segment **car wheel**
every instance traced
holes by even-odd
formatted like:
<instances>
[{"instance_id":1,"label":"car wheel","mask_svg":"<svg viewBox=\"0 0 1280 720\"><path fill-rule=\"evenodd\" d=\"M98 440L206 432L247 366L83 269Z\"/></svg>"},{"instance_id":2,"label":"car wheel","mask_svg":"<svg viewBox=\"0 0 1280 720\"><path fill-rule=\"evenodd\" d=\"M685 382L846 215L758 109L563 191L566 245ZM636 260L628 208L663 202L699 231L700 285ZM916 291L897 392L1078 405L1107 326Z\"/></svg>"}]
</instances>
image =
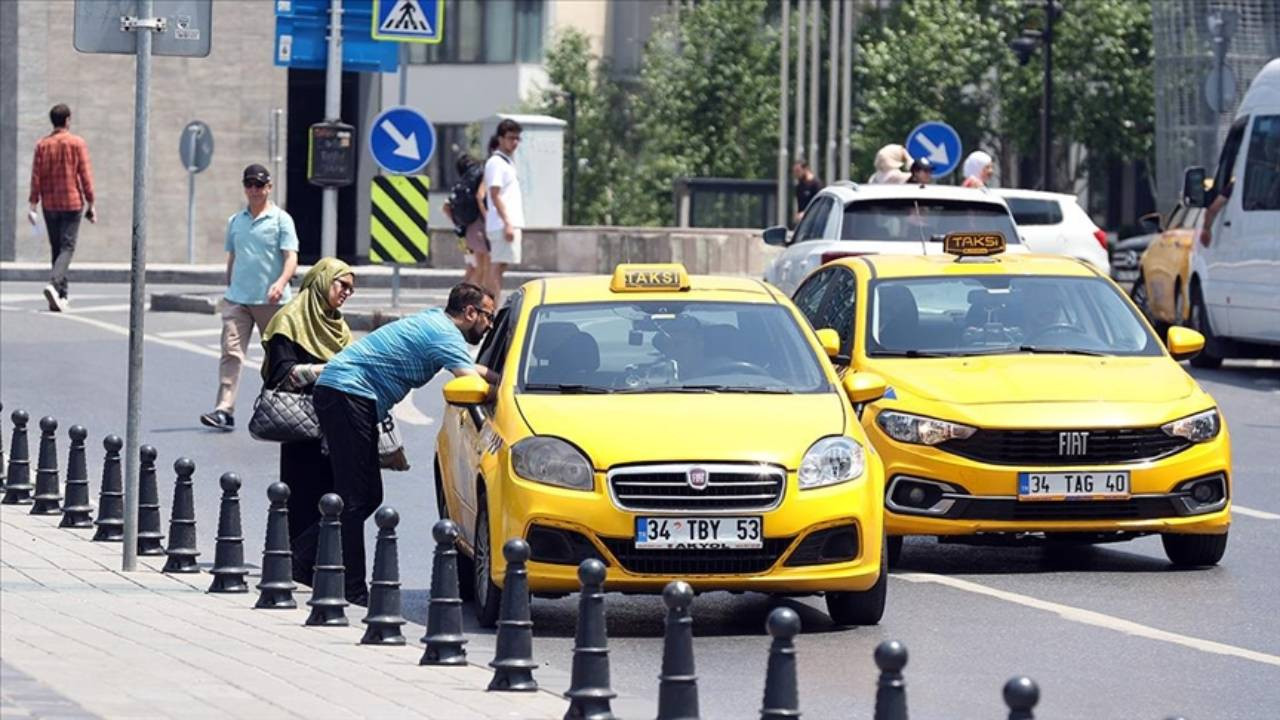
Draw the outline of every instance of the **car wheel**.
<instances>
[{"instance_id":1,"label":"car wheel","mask_svg":"<svg viewBox=\"0 0 1280 720\"><path fill-rule=\"evenodd\" d=\"M875 584L867 591L837 592L828 592L825 596L828 613L834 623L841 626L877 625L883 616L887 594L887 578L889 566L889 544L886 539L882 544L880 575Z\"/></svg>"},{"instance_id":2,"label":"car wheel","mask_svg":"<svg viewBox=\"0 0 1280 720\"><path fill-rule=\"evenodd\" d=\"M887 562L890 567L896 567L900 565L901 557L903 550L905 536L888 536L886 541L887 543Z\"/></svg>"},{"instance_id":3,"label":"car wheel","mask_svg":"<svg viewBox=\"0 0 1280 720\"><path fill-rule=\"evenodd\" d=\"M1223 353L1220 341L1214 336L1201 291L1198 286L1192 289L1191 322L1191 327L1205 337L1205 344L1201 351L1190 359L1190 364L1195 367L1212 369L1220 367L1223 361Z\"/></svg>"},{"instance_id":4,"label":"car wheel","mask_svg":"<svg viewBox=\"0 0 1280 720\"><path fill-rule=\"evenodd\" d=\"M1180 567L1202 567L1216 565L1224 555L1228 539L1228 533L1217 535L1163 534L1161 538L1167 556L1171 563Z\"/></svg>"},{"instance_id":5,"label":"car wheel","mask_svg":"<svg viewBox=\"0 0 1280 720\"><path fill-rule=\"evenodd\" d=\"M1185 306L1186 302L1180 283L1175 286L1174 297L1174 310L1175 324L1182 325L1187 322L1187 310Z\"/></svg>"},{"instance_id":6,"label":"car wheel","mask_svg":"<svg viewBox=\"0 0 1280 720\"><path fill-rule=\"evenodd\" d=\"M482 494L478 499L478 508L476 518L476 534L471 561L471 590L476 606L477 620L482 628L495 628L500 610L501 590L491 581L492 551L487 504L487 500Z\"/></svg>"}]
</instances>

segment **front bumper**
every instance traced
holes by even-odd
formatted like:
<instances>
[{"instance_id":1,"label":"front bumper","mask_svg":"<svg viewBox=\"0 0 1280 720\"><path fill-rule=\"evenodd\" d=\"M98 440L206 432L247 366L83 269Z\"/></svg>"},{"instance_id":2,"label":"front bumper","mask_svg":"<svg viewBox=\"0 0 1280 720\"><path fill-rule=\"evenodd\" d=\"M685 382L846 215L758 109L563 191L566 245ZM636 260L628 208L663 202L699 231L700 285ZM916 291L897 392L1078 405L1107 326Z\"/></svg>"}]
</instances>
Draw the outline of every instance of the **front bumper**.
<instances>
[{"instance_id":1,"label":"front bumper","mask_svg":"<svg viewBox=\"0 0 1280 720\"><path fill-rule=\"evenodd\" d=\"M533 483L511 475L499 483L490 483L492 513L495 549L507 538L524 537L534 551L527 570L532 592L561 593L578 591L577 563L592 556L606 563L606 588L611 591L659 592L672 580L684 580L700 591L725 590L805 594L828 591L862 591L871 588L879 578L883 525L881 468L870 452L864 477L841 485L799 492L794 472L788 473L782 502L772 510L717 513L698 511L635 511L618 509L605 490L605 473L596 473L596 491L580 492ZM642 550L634 547L636 517L676 517L689 516L762 517L763 548L750 550ZM492 579L500 585L506 562L495 552ZM829 562L831 554L842 558Z\"/></svg>"}]
</instances>

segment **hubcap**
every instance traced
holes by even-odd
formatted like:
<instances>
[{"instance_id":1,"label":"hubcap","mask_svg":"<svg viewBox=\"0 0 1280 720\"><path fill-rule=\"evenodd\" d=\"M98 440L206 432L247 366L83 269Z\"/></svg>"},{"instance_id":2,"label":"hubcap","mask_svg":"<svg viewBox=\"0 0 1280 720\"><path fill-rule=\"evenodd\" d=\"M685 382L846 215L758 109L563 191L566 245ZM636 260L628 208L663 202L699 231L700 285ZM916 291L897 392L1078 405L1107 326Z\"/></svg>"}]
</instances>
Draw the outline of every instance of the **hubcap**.
<instances>
[{"instance_id":1,"label":"hubcap","mask_svg":"<svg viewBox=\"0 0 1280 720\"><path fill-rule=\"evenodd\" d=\"M487 517L483 523L478 524L475 545L475 556L474 560L475 576L473 580L475 588L475 596L478 603L482 603L486 600L490 570L489 547L489 537Z\"/></svg>"}]
</instances>

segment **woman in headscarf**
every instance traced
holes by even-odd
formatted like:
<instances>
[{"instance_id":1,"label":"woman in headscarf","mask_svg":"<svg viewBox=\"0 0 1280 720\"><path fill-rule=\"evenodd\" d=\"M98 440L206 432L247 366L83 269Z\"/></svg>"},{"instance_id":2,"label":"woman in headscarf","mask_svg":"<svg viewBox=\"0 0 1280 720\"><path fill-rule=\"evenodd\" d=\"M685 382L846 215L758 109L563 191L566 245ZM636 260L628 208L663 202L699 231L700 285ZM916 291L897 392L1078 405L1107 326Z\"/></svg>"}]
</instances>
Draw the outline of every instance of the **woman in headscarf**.
<instances>
[{"instance_id":1,"label":"woman in headscarf","mask_svg":"<svg viewBox=\"0 0 1280 720\"><path fill-rule=\"evenodd\" d=\"M265 356L262 371L264 388L309 394L325 363L352 341L352 334L339 309L355 290L354 275L350 265L333 258L322 258L304 276L299 293L277 312L262 334ZM281 443L280 480L290 487L288 506L291 540L297 541L299 535L320 520L318 500L334 487L330 462L321 449L321 441L317 440ZM315 558L315 546L305 547L294 541L293 577L296 581L310 586Z\"/></svg>"},{"instance_id":2,"label":"woman in headscarf","mask_svg":"<svg viewBox=\"0 0 1280 720\"><path fill-rule=\"evenodd\" d=\"M897 144L889 144L882 147L877 153L874 160L876 171L869 179L868 183L905 183L909 177L907 169L911 164L912 160L905 147Z\"/></svg>"},{"instance_id":3,"label":"woman in headscarf","mask_svg":"<svg viewBox=\"0 0 1280 720\"><path fill-rule=\"evenodd\" d=\"M963 169L965 176L962 186L969 188L984 188L990 180L994 173L993 158L988 153L978 150L969 154L965 160Z\"/></svg>"}]
</instances>

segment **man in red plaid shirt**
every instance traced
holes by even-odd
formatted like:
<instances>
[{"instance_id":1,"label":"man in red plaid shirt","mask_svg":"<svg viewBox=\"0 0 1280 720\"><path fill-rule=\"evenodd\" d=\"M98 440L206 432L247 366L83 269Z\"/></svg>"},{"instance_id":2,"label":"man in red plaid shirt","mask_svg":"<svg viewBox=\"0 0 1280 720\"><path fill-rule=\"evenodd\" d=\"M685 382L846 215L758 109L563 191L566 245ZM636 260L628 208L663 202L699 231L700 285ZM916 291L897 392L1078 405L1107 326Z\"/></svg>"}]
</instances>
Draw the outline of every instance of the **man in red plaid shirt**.
<instances>
[{"instance_id":1,"label":"man in red plaid shirt","mask_svg":"<svg viewBox=\"0 0 1280 720\"><path fill-rule=\"evenodd\" d=\"M42 205L51 250L52 266L51 282L43 289L51 311L61 311L67 304L67 273L75 248L81 216L96 223L91 166L87 146L84 139L69 132L70 109L64 104L57 104L49 112L54 130L36 144L32 167L29 220L34 225L38 221L37 206Z\"/></svg>"}]
</instances>

